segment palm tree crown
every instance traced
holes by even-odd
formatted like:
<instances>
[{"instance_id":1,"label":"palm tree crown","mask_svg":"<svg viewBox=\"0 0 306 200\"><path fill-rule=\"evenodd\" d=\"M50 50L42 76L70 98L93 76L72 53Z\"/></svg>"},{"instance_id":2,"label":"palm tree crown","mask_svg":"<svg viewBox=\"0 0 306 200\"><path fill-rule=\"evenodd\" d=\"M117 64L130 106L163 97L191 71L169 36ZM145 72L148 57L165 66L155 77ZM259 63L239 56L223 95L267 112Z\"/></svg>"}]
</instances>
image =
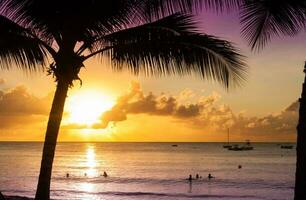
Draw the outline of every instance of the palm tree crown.
<instances>
[{"instance_id":1,"label":"palm tree crown","mask_svg":"<svg viewBox=\"0 0 306 200\"><path fill-rule=\"evenodd\" d=\"M78 74L85 60L95 55L110 56L113 68L118 71L125 68L136 74L142 72L146 75L192 74L193 73L201 75L204 79L211 78L220 82L227 87L239 84L245 79L246 69L243 58L229 42L196 31L195 24L191 16L176 11L192 10L195 6L200 6L202 1L191 0L187 1L133 0L115 0L107 3L94 0L88 1L56 0L44 1L36 0L18 1L8 0L2 1L0 22L2 38L0 46L1 67L8 68L14 63L20 68L32 70L37 70L42 67L48 67L50 72L58 79L62 77L71 84L73 80L78 79ZM217 8L231 5L223 4L218 1L207 1L207 6L212 6ZM52 58L53 62L49 66L46 62Z\"/></svg>"}]
</instances>

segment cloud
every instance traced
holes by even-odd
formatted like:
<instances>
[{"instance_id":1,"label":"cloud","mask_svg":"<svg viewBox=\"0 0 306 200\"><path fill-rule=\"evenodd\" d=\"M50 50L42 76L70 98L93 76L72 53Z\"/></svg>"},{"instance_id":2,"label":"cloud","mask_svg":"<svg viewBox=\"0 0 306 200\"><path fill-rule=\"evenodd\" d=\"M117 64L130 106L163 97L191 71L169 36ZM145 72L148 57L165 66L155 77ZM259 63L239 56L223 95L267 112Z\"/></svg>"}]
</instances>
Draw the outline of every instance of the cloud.
<instances>
[{"instance_id":1,"label":"cloud","mask_svg":"<svg viewBox=\"0 0 306 200\"><path fill-rule=\"evenodd\" d=\"M194 97L196 96L196 95L193 90L189 89L185 89L181 92L180 93L178 98L180 98L178 99L182 101L189 100Z\"/></svg>"},{"instance_id":2,"label":"cloud","mask_svg":"<svg viewBox=\"0 0 306 200\"><path fill-rule=\"evenodd\" d=\"M274 132L281 133L295 133L296 125L297 127L298 116L299 102L295 101L279 113L275 114L269 114L263 117L254 117L252 118L240 117L239 122L236 122L236 128L242 129L245 128L248 132L253 133L276 133Z\"/></svg>"},{"instance_id":3,"label":"cloud","mask_svg":"<svg viewBox=\"0 0 306 200\"><path fill-rule=\"evenodd\" d=\"M151 92L146 95L141 89L140 84L136 82L132 82L129 90L126 94L119 97L115 105L112 109L102 114L101 119L101 123L93 125L93 128L105 128L110 122L114 123L127 120L129 114L144 114L162 116L170 116L181 119L195 117L200 116L203 110L213 104L219 97L218 95L214 94L210 96L200 98L199 102L194 104L179 104L177 99L181 98L182 94L178 97L172 96L168 96L164 94L156 95ZM188 97L192 96L193 92L188 90ZM186 96L185 93L187 92L183 92L184 96Z\"/></svg>"},{"instance_id":4,"label":"cloud","mask_svg":"<svg viewBox=\"0 0 306 200\"><path fill-rule=\"evenodd\" d=\"M111 123L115 124L129 119L128 115L144 114L154 116L162 116L171 117L176 123L183 123L193 129L201 129L206 131L204 132L218 132L223 131L229 128L237 133L252 133L250 134L267 133L271 134L278 133L294 133L297 120L298 102L294 102L279 113L275 114L268 114L262 117L247 117L244 112L234 113L230 106L225 104L220 103L221 96L217 93L212 93L211 95L196 97L195 93L191 90L185 90L177 96L161 94L157 95L151 92L147 94L143 92L139 83L137 82L132 82L127 93L119 97L118 98L115 105L109 110L102 114L100 120L102 122L93 125L92 128L101 129L106 128ZM189 100L190 98L195 99L194 101Z\"/></svg>"},{"instance_id":5,"label":"cloud","mask_svg":"<svg viewBox=\"0 0 306 200\"><path fill-rule=\"evenodd\" d=\"M295 133L298 117L299 102L296 101L286 107L278 113L268 114L261 117L251 117L247 116L246 112L234 112L230 106L222 103L221 96L217 93L213 93L209 95L201 96L190 90L185 90L177 95L178 96L163 93L157 94L151 92L147 93L143 92L138 82L131 82L129 90L125 94L118 97L116 102L111 109L101 114L100 118L100 122L92 125L68 124L64 124L60 127L65 130L74 129L87 129L91 128L98 129L106 129L110 125L115 125L122 122L145 117L151 128L158 130L159 123L158 119L167 119L169 124L187 131L186 134L190 131L207 134L224 132L227 128L231 128L231 133L243 134L245 139L250 137L245 137L246 133L255 137L259 135L286 134L286 135ZM9 90L0 90L0 129L19 130L41 130L45 127L48 116L52 98L51 94L44 97L38 97L29 93L27 89L23 86L19 86ZM2 135L8 132L2 130ZM126 125L128 123L121 123Z\"/></svg>"},{"instance_id":6,"label":"cloud","mask_svg":"<svg viewBox=\"0 0 306 200\"><path fill-rule=\"evenodd\" d=\"M0 91L0 115L6 114L7 115L16 115L31 114L35 115L36 114L41 115L48 114L50 102L50 100L48 97L42 98L35 97L35 96L28 93L27 89L23 86L19 86L9 91Z\"/></svg>"},{"instance_id":7,"label":"cloud","mask_svg":"<svg viewBox=\"0 0 306 200\"><path fill-rule=\"evenodd\" d=\"M6 128L12 128L30 126L34 124L45 122L46 118L49 113L49 109L51 102L51 96L49 95L45 97L40 98L33 95L29 93L25 86L18 86L10 90L0 90L0 121L1 119L0 127L1 129Z\"/></svg>"}]
</instances>

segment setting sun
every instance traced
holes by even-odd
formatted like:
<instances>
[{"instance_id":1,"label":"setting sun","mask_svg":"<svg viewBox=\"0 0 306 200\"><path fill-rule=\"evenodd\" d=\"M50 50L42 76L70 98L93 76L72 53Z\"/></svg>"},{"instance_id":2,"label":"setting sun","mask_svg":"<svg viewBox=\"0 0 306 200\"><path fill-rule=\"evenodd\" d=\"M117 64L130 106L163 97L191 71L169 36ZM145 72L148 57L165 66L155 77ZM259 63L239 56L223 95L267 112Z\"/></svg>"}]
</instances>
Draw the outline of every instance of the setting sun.
<instances>
[{"instance_id":1,"label":"setting sun","mask_svg":"<svg viewBox=\"0 0 306 200\"><path fill-rule=\"evenodd\" d=\"M91 125L99 122L99 118L103 112L104 112L112 107L114 103L111 97L97 91L87 91L83 92L77 93L71 95L67 101L67 106L66 110L68 113L68 122L78 124Z\"/></svg>"}]
</instances>

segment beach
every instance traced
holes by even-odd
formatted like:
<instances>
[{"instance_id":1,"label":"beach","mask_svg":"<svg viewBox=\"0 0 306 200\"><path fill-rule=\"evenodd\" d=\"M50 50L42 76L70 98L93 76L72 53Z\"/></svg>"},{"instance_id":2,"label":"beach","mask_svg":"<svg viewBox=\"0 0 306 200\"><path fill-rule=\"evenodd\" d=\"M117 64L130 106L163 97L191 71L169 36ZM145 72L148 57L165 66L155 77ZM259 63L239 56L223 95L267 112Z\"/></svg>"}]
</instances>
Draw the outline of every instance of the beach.
<instances>
[{"instance_id":1,"label":"beach","mask_svg":"<svg viewBox=\"0 0 306 200\"><path fill-rule=\"evenodd\" d=\"M281 149L277 143L253 143L255 150L235 152L222 148L223 143L58 143L53 171L51 189L51 198L65 200L97 199L114 200L148 200L159 199L163 200L212 199L249 199L253 200L266 199L285 200L293 198L295 159L295 150ZM42 143L15 143L5 142L0 144L0 190L6 196L20 196L33 198L35 194L41 153ZM192 180L190 183L187 179L190 174L194 178L198 173L202 178ZM206 177L210 172L215 178L210 180ZM108 173L108 177L102 177L104 171ZM17 198L9 198L9 200L20 200ZM241 170L237 166L241 164Z\"/></svg>"}]
</instances>

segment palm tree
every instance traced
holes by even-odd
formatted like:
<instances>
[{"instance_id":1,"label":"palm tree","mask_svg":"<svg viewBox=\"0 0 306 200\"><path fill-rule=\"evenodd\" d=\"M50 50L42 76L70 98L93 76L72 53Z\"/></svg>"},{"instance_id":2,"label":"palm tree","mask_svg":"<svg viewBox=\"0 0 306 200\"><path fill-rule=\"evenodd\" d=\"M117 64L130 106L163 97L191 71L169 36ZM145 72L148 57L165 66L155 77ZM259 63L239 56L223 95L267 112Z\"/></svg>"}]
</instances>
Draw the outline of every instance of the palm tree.
<instances>
[{"instance_id":1,"label":"palm tree","mask_svg":"<svg viewBox=\"0 0 306 200\"><path fill-rule=\"evenodd\" d=\"M198 75L204 79L212 79L218 81L227 88L239 85L246 75L246 66L243 61L243 57L231 43L196 31L196 26L191 16L184 13L198 8L203 1L199 0L113 0L109 2L93 0L65 0L0 0L0 63L2 68L10 69L12 65L31 72L45 70L54 77L57 85L48 121L43 150L40 172L35 199L40 200L48 200L50 195L50 187L52 168L58 133L62 117L65 101L69 88L73 86L73 82L80 79L78 75L86 60L96 56L101 59L109 58L115 71L126 69L136 75L140 73L156 76L165 75ZM208 6L221 8L230 5L222 4L221 0L208 0L203 3Z\"/></svg>"},{"instance_id":2,"label":"palm tree","mask_svg":"<svg viewBox=\"0 0 306 200\"><path fill-rule=\"evenodd\" d=\"M258 50L264 47L272 38L272 37L286 35L293 36L297 33L305 28L306 22L306 0L237 0L233 5L240 8L241 22L243 25L242 30L242 34L248 41L252 49ZM300 100L299 119L297 127L297 146L296 150L297 154L295 189L295 200L306 200L306 76L305 77ZM304 73L306 74L306 64L305 62Z\"/></svg>"}]
</instances>

